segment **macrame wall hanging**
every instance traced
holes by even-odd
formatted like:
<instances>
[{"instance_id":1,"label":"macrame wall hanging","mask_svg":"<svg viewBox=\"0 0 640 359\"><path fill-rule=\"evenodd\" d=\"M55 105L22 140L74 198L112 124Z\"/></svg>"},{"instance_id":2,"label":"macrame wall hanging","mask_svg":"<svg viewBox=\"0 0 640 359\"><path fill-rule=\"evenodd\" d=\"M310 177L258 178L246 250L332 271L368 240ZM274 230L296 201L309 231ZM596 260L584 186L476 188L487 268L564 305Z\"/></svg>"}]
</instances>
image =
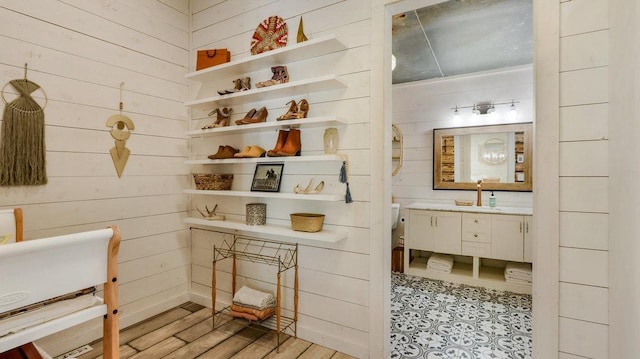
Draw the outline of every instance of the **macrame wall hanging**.
<instances>
[{"instance_id":1,"label":"macrame wall hanging","mask_svg":"<svg viewBox=\"0 0 640 359\"><path fill-rule=\"evenodd\" d=\"M24 78L9 81L1 90L0 94L5 105L3 115L2 132L0 138L0 186L41 185L47 183L45 154L45 133L44 110L47 104L47 96L43 89L37 84L27 79L27 64L24 66ZM10 84L17 93L18 97L7 103L5 90ZM41 107L31 94L38 90L44 94L44 105Z\"/></svg>"},{"instance_id":2,"label":"macrame wall hanging","mask_svg":"<svg viewBox=\"0 0 640 359\"><path fill-rule=\"evenodd\" d=\"M122 115L123 106L122 97L122 88L125 83L120 83L120 91L119 114L111 116L106 122L106 126L111 128L110 132L115 141L115 146L110 149L110 153L119 178L121 177L130 154L130 150L126 146L126 141L131 135L131 131L135 129L135 127L132 120L126 116Z\"/></svg>"}]
</instances>

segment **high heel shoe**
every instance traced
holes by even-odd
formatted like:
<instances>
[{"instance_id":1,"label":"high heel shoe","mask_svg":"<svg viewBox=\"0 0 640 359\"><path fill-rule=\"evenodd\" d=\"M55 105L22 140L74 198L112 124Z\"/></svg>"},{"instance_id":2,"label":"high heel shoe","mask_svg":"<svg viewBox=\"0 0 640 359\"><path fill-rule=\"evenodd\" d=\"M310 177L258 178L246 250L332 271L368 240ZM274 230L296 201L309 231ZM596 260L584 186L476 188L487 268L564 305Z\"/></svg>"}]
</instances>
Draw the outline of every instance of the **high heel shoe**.
<instances>
[{"instance_id":1,"label":"high heel shoe","mask_svg":"<svg viewBox=\"0 0 640 359\"><path fill-rule=\"evenodd\" d=\"M299 109L298 114L299 117L297 118L306 118L310 108L309 103L306 99L302 99L298 104Z\"/></svg>"},{"instance_id":2,"label":"high heel shoe","mask_svg":"<svg viewBox=\"0 0 640 359\"><path fill-rule=\"evenodd\" d=\"M277 152L279 152L284 146L289 132L286 130L280 130L279 132L277 141L275 147L271 150L267 151L267 156L274 157L278 157Z\"/></svg>"},{"instance_id":3,"label":"high heel shoe","mask_svg":"<svg viewBox=\"0 0 640 359\"><path fill-rule=\"evenodd\" d=\"M310 182L309 183L305 189L301 189L299 185L296 185L294 189L294 193L299 194L315 194L319 193L323 190L324 186L324 181L321 181L314 189L310 188L312 187L314 178L311 178Z\"/></svg>"},{"instance_id":4,"label":"high heel shoe","mask_svg":"<svg viewBox=\"0 0 640 359\"><path fill-rule=\"evenodd\" d=\"M276 156L300 156L301 152L301 141L300 130L296 129L290 129L285 143L282 149L276 152Z\"/></svg>"},{"instance_id":5,"label":"high heel shoe","mask_svg":"<svg viewBox=\"0 0 640 359\"><path fill-rule=\"evenodd\" d=\"M242 89L242 83L241 79L237 79L232 81L234 84L234 85L233 89L229 89L219 90L216 92L220 95L224 95L229 94L243 90Z\"/></svg>"},{"instance_id":6,"label":"high heel shoe","mask_svg":"<svg viewBox=\"0 0 640 359\"><path fill-rule=\"evenodd\" d=\"M287 104L291 105L290 106L287 112L277 118L278 121L285 120L294 119L298 111L298 106L295 100L290 100Z\"/></svg>"},{"instance_id":7,"label":"high heel shoe","mask_svg":"<svg viewBox=\"0 0 640 359\"><path fill-rule=\"evenodd\" d=\"M245 121L247 121L251 119L255 114L257 109L253 108L245 115L246 116L242 119L238 120L235 121L236 125L240 125L245 124Z\"/></svg>"},{"instance_id":8,"label":"high heel shoe","mask_svg":"<svg viewBox=\"0 0 640 359\"><path fill-rule=\"evenodd\" d=\"M225 108L221 109L217 108L208 113L208 117L212 117L214 114L216 117L215 121L214 121L208 125L203 126L201 129L209 129L219 127L227 126L229 122L230 112L232 112L232 108Z\"/></svg>"},{"instance_id":9,"label":"high heel shoe","mask_svg":"<svg viewBox=\"0 0 640 359\"><path fill-rule=\"evenodd\" d=\"M261 107L260 109L256 111L250 119L245 119L237 121L236 123L240 125L243 124L249 124L254 123L265 122L268 115L268 111L267 111L266 107Z\"/></svg>"},{"instance_id":10,"label":"high heel shoe","mask_svg":"<svg viewBox=\"0 0 640 359\"><path fill-rule=\"evenodd\" d=\"M244 91L251 89L250 78L251 77L245 77L241 79L241 90Z\"/></svg>"},{"instance_id":11,"label":"high heel shoe","mask_svg":"<svg viewBox=\"0 0 640 359\"><path fill-rule=\"evenodd\" d=\"M273 75L271 79L269 80L256 83L255 86L259 88L266 87L278 84L287 83L289 80L289 75L286 66L275 66L271 68Z\"/></svg>"}]
</instances>

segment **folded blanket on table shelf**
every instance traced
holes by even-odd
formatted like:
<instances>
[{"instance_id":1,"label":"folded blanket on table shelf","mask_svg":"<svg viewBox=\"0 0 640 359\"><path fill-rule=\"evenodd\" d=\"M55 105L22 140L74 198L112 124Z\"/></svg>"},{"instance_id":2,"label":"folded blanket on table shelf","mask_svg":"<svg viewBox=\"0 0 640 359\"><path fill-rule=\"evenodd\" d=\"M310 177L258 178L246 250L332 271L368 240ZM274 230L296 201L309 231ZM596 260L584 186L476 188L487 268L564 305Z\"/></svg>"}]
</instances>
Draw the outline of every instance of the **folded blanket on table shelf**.
<instances>
[{"instance_id":1,"label":"folded blanket on table shelf","mask_svg":"<svg viewBox=\"0 0 640 359\"><path fill-rule=\"evenodd\" d=\"M241 306L242 305L231 304L231 311L239 313L246 313L252 315L256 317L260 320L266 319L271 316L275 313L275 307L268 307L264 309L260 310L255 309Z\"/></svg>"},{"instance_id":2,"label":"folded blanket on table shelf","mask_svg":"<svg viewBox=\"0 0 640 359\"><path fill-rule=\"evenodd\" d=\"M453 266L453 257L448 255L438 254L432 254L430 258L428 259L427 264L427 270L432 271L444 273L451 273Z\"/></svg>"},{"instance_id":3,"label":"folded blanket on table shelf","mask_svg":"<svg viewBox=\"0 0 640 359\"><path fill-rule=\"evenodd\" d=\"M238 312L231 310L230 309L229 314L233 317L243 318L252 321L258 321L261 320L254 315L247 313L242 312Z\"/></svg>"},{"instance_id":4,"label":"folded blanket on table shelf","mask_svg":"<svg viewBox=\"0 0 640 359\"><path fill-rule=\"evenodd\" d=\"M509 283L520 284L527 284L527 285L532 283L531 279L527 280L525 280L513 278L506 276L505 279L505 281Z\"/></svg>"},{"instance_id":5,"label":"folded blanket on table shelf","mask_svg":"<svg viewBox=\"0 0 640 359\"><path fill-rule=\"evenodd\" d=\"M275 300L274 296L270 293L263 292L256 290L250 288L243 285L235 294L232 301L237 304L248 307L261 310L262 309L275 305Z\"/></svg>"}]
</instances>

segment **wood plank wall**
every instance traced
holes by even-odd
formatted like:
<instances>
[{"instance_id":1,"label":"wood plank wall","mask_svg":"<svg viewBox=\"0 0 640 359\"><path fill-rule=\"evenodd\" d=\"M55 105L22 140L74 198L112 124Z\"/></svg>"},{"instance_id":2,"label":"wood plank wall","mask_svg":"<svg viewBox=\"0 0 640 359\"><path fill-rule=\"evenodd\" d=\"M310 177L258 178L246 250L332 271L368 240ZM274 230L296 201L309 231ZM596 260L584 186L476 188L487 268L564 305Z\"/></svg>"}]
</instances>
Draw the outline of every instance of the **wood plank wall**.
<instances>
[{"instance_id":1,"label":"wood plank wall","mask_svg":"<svg viewBox=\"0 0 640 359\"><path fill-rule=\"evenodd\" d=\"M513 69L458 76L445 79L436 79L393 85L393 121L401 130L404 136L404 163L402 168L393 179L393 197L401 206L401 219L404 213L404 206L417 202L429 202L452 203L455 199L476 200L476 191L433 190L433 128L441 128L490 125L509 123L507 116L510 106L496 106L496 112L490 115L472 116L471 108L459 109L460 114L458 119L454 119L452 108L468 106L484 101L492 101L498 103L517 101L517 117L515 122L533 122L533 74L531 65ZM531 207L533 196L532 192L495 192L498 206ZM400 221L393 235L394 244L403 232L404 224ZM483 196L487 204L490 192L484 191Z\"/></svg>"},{"instance_id":2,"label":"wood plank wall","mask_svg":"<svg viewBox=\"0 0 640 359\"><path fill-rule=\"evenodd\" d=\"M184 76L188 70L189 48L189 10L187 1L177 0L102 1L64 0L15 1L1 0L0 8L0 83L23 77L23 63L29 64L28 78L42 86L50 100L45 111L48 185L33 187L0 187L0 208L22 207L24 211L25 238L30 239L94 229L117 223L121 228L123 240L120 250L120 303L121 325L126 326L189 300L189 232L182 222L188 207L187 197L181 192L187 185L187 168L182 164L187 156L187 143L184 137L187 126L187 112L182 104L187 99L188 89ZM135 122L135 129L126 144L132 152L121 179L117 177L109 152L114 142L105 123L110 116L118 113L120 82L124 82L124 113ZM101 335L101 321L96 321L42 341L43 346L54 355L87 343Z\"/></svg>"},{"instance_id":3,"label":"wood plank wall","mask_svg":"<svg viewBox=\"0 0 640 359\"><path fill-rule=\"evenodd\" d=\"M191 213L196 218L195 206L218 205L218 213L223 213L230 219L244 220L246 202L267 203L267 222L288 225L290 212L313 212L326 214L324 228L348 232L348 238L335 245L301 241L299 250L300 284L299 337L359 357L369 357L369 310L370 266L374 265L370 256L369 132L370 32L371 2L362 0L325 0L313 1L281 0L232 2L228 1L201 0L192 2L192 40L189 69L194 70L196 49L226 48L230 50L232 60L250 55L251 37L259 22L272 15L278 15L287 22L290 43L295 44L298 24L302 15L306 34L310 39L334 33L347 45L347 50L287 65L291 81L334 73L348 86L344 89L315 93L301 93L293 98L282 98L233 106L231 121L241 118L252 108L266 107L270 113L267 122L286 112L288 100L306 98L310 103L309 117L332 115L341 117L348 124L339 126L339 151L349 156L349 180L354 203L218 197L191 196ZM224 233L194 230L192 240L192 300L210 306L212 246L229 236ZM296 184L306 185L313 176L316 183L325 180L324 193L344 194L345 186L339 182L340 163L290 163L285 163L281 191L291 193ZM249 145L258 145L268 150L275 146L278 131L191 139L189 146L191 159L199 159L216 152L219 145L229 145L239 149ZM239 285L245 284L263 290L275 292L276 273L266 268L241 262L238 269L240 274ZM270 67L256 72L218 79L206 84L194 83L191 89L191 99L221 89L233 87L232 80L239 77L250 76L252 84L271 78ZM229 171L235 174L232 189L248 190L256 164L240 164L229 166L203 167L193 166L192 171L221 172ZM322 139L324 128L302 128L302 155L318 155L323 153ZM217 275L218 307L231 300L230 270L228 263L220 262ZM293 273L285 273L284 305L288 314L293 308ZM198 129L209 121L206 111L191 110L190 129Z\"/></svg>"},{"instance_id":4,"label":"wood plank wall","mask_svg":"<svg viewBox=\"0 0 640 359\"><path fill-rule=\"evenodd\" d=\"M560 8L560 158L560 220L559 357L563 359L574 358L608 358L608 285L608 224L609 202L608 171L609 43L608 0L573 0L561 1Z\"/></svg>"}]
</instances>

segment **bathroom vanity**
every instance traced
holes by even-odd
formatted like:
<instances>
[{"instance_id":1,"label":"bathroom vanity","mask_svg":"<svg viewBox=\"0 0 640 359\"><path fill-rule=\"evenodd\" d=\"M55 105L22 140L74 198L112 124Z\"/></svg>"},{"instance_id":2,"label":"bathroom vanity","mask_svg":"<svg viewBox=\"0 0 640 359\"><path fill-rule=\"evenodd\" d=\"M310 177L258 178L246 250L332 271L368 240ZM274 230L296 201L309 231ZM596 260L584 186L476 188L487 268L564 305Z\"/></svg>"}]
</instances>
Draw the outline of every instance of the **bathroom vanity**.
<instances>
[{"instance_id":1,"label":"bathroom vanity","mask_svg":"<svg viewBox=\"0 0 640 359\"><path fill-rule=\"evenodd\" d=\"M532 208L459 206L439 203L415 203L405 207L405 238L404 273L408 274L453 282L523 293L531 293L531 284L508 283L504 278L504 266L506 262L532 263ZM451 273L438 273L426 270L427 260L432 253L450 254L454 256L454 265Z\"/></svg>"}]
</instances>

